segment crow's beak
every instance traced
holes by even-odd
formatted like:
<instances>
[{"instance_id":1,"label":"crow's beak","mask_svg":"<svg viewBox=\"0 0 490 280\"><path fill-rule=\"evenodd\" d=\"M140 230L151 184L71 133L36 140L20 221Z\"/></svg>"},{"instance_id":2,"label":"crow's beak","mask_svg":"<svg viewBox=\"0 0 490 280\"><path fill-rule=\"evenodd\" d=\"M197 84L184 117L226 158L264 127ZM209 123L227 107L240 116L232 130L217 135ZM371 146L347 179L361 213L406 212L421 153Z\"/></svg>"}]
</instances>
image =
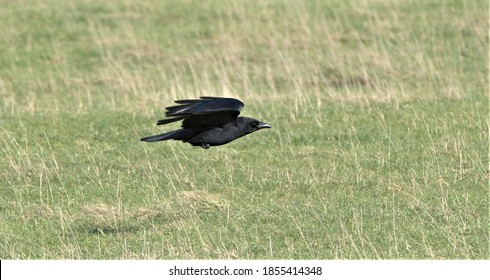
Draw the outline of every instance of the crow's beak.
<instances>
[{"instance_id":1,"label":"crow's beak","mask_svg":"<svg viewBox=\"0 0 490 280\"><path fill-rule=\"evenodd\" d=\"M256 127L259 129L268 128L272 128L272 126L266 123L260 122L259 121L259 125Z\"/></svg>"}]
</instances>

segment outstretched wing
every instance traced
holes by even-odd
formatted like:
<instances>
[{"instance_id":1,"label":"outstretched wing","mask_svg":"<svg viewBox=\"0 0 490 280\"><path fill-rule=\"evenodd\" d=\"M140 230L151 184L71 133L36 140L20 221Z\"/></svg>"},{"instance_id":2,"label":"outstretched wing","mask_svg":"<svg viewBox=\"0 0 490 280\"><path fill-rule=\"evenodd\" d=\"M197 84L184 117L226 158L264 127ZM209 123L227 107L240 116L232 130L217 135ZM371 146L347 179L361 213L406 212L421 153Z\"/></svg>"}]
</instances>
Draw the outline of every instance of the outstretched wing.
<instances>
[{"instance_id":1,"label":"outstretched wing","mask_svg":"<svg viewBox=\"0 0 490 280\"><path fill-rule=\"evenodd\" d=\"M175 101L178 105L166 107L166 117L172 117L170 118L157 121L157 125L161 125L177 121L184 120L182 126L184 128L195 128L221 126L230 122L234 122L239 114L244 105L241 101L233 98L211 97L204 96L199 99L181 100Z\"/></svg>"}]
</instances>

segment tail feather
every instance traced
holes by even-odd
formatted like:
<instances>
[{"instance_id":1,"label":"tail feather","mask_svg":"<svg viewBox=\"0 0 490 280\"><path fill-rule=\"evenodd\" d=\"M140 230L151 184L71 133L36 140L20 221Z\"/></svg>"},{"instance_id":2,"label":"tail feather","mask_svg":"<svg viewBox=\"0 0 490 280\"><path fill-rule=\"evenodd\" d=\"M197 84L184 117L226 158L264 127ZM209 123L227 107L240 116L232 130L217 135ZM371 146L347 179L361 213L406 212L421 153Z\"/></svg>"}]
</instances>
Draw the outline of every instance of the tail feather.
<instances>
[{"instance_id":1,"label":"tail feather","mask_svg":"<svg viewBox=\"0 0 490 280\"><path fill-rule=\"evenodd\" d=\"M169 140L186 140L192 136L192 131L187 130L183 129L173 131L157 135L141 138L140 141L151 142L155 142Z\"/></svg>"}]
</instances>

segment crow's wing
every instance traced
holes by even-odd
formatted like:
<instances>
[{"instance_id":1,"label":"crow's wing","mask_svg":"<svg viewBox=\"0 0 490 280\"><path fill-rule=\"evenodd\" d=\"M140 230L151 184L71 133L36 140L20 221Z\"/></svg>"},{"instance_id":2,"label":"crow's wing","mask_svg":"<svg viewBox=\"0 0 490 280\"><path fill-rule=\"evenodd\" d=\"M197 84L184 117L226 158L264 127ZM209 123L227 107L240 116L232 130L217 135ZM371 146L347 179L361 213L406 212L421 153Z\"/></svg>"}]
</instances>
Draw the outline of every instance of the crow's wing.
<instances>
[{"instance_id":1,"label":"crow's wing","mask_svg":"<svg viewBox=\"0 0 490 280\"><path fill-rule=\"evenodd\" d=\"M206 96L199 99L183 100L179 100L175 101L178 105L167 107L166 116L171 118L157 121L157 125L161 125L181 120L184 120L182 126L184 128L196 128L221 126L227 123L235 122L237 117L244 106L244 104L239 100L231 98L213 97L206 97Z\"/></svg>"}]
</instances>

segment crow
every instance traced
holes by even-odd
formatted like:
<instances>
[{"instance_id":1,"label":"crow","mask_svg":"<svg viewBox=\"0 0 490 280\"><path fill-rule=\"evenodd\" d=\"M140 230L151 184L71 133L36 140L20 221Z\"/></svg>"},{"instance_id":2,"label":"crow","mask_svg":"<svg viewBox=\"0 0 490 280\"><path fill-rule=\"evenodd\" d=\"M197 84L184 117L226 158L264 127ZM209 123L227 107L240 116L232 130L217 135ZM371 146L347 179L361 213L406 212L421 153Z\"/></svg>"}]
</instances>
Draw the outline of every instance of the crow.
<instances>
[{"instance_id":1,"label":"crow","mask_svg":"<svg viewBox=\"0 0 490 280\"><path fill-rule=\"evenodd\" d=\"M238 117L244 105L240 100L232 98L202 96L198 99L179 100L175 101L178 105L167 107L165 115L170 118L157 121L157 125L162 125L183 120L181 129L176 130L153 136L145 137L140 139L141 141L152 142L171 140L177 140L207 149L213 146L223 145L243 136L264 128L271 128L271 125L252 118L244 117Z\"/></svg>"}]
</instances>

